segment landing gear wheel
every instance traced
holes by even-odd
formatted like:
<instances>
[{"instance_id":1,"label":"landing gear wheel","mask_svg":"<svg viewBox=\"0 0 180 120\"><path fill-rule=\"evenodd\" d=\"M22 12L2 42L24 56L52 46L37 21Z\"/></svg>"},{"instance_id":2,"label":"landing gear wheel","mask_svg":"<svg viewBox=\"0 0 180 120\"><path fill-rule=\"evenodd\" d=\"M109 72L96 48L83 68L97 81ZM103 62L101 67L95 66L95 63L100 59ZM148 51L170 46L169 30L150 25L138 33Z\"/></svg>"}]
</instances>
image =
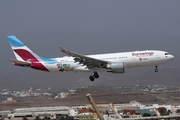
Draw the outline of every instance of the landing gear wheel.
<instances>
[{"instance_id":1,"label":"landing gear wheel","mask_svg":"<svg viewBox=\"0 0 180 120\"><path fill-rule=\"evenodd\" d=\"M158 69L155 69L155 72L158 72Z\"/></svg>"},{"instance_id":2,"label":"landing gear wheel","mask_svg":"<svg viewBox=\"0 0 180 120\"><path fill-rule=\"evenodd\" d=\"M94 77L93 76L89 76L89 79L92 81L94 81Z\"/></svg>"},{"instance_id":3,"label":"landing gear wheel","mask_svg":"<svg viewBox=\"0 0 180 120\"><path fill-rule=\"evenodd\" d=\"M94 81L95 78L99 78L99 76L97 72L94 72L93 75L89 76L89 79L92 81Z\"/></svg>"},{"instance_id":4,"label":"landing gear wheel","mask_svg":"<svg viewBox=\"0 0 180 120\"><path fill-rule=\"evenodd\" d=\"M99 78L99 76L97 72L96 73L95 71L93 76L96 78Z\"/></svg>"}]
</instances>

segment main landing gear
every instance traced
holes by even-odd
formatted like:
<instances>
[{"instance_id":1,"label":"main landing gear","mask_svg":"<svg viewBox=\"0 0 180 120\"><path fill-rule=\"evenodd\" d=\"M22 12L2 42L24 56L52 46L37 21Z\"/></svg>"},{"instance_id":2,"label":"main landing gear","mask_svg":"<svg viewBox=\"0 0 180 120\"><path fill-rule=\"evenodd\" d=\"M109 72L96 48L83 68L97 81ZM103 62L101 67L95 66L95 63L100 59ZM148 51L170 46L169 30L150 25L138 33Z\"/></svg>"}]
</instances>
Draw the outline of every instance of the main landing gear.
<instances>
[{"instance_id":1,"label":"main landing gear","mask_svg":"<svg viewBox=\"0 0 180 120\"><path fill-rule=\"evenodd\" d=\"M89 76L89 79L92 81L94 81L95 78L99 78L99 76L97 72L93 72L95 73L91 76Z\"/></svg>"},{"instance_id":2,"label":"main landing gear","mask_svg":"<svg viewBox=\"0 0 180 120\"><path fill-rule=\"evenodd\" d=\"M158 72L158 66L155 66L155 72Z\"/></svg>"}]
</instances>

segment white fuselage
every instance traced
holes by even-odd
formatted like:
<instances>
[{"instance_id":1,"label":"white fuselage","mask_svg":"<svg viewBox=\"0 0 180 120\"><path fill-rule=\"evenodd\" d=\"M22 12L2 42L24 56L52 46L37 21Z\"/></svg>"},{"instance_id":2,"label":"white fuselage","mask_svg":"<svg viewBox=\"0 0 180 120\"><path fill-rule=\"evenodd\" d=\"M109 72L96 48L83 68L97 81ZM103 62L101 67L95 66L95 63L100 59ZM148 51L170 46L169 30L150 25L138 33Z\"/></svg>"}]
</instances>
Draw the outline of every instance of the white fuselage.
<instances>
[{"instance_id":1,"label":"white fuselage","mask_svg":"<svg viewBox=\"0 0 180 120\"><path fill-rule=\"evenodd\" d=\"M174 58L174 56L164 51L152 50L146 50L144 51L138 51L128 52L114 53L102 54L90 55L86 55L86 56L97 59L107 61L113 63L123 62L125 68L139 67L146 66L157 66L160 64L162 64L169 61ZM64 57L59 58L55 58L60 64L60 66L64 66L66 68L62 71L90 71L87 67L74 61L74 59L75 58L66 56ZM44 64L49 71L53 71L56 72L60 71L57 66L58 66L56 63L54 64ZM97 68L96 71L108 71L107 69L103 68Z\"/></svg>"}]
</instances>

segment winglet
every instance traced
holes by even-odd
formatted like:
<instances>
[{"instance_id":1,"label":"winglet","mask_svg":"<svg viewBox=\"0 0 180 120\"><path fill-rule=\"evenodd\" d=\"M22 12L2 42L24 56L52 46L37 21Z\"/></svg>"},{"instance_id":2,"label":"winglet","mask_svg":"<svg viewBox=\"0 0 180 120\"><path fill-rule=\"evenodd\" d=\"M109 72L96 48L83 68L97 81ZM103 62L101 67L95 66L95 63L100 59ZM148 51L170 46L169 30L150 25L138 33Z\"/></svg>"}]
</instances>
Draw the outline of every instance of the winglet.
<instances>
[{"instance_id":1,"label":"winglet","mask_svg":"<svg viewBox=\"0 0 180 120\"><path fill-rule=\"evenodd\" d=\"M62 47L60 47L60 50L64 53L70 56L75 57L76 57L77 54L73 52L67 50Z\"/></svg>"},{"instance_id":2,"label":"winglet","mask_svg":"<svg viewBox=\"0 0 180 120\"><path fill-rule=\"evenodd\" d=\"M66 50L62 47L60 45L60 49L62 52L66 52L68 50Z\"/></svg>"}]
</instances>

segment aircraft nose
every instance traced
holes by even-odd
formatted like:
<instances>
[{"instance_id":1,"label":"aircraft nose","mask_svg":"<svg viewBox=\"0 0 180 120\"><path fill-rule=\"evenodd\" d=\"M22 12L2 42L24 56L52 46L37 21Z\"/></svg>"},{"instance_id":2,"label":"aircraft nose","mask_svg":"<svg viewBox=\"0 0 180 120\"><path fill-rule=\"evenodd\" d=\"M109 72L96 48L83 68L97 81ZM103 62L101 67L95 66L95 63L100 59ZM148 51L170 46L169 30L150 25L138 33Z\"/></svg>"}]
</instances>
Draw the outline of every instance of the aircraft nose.
<instances>
[{"instance_id":1,"label":"aircraft nose","mask_svg":"<svg viewBox=\"0 0 180 120\"><path fill-rule=\"evenodd\" d=\"M174 57L175 56L171 55L170 54L169 59L173 59Z\"/></svg>"}]
</instances>

